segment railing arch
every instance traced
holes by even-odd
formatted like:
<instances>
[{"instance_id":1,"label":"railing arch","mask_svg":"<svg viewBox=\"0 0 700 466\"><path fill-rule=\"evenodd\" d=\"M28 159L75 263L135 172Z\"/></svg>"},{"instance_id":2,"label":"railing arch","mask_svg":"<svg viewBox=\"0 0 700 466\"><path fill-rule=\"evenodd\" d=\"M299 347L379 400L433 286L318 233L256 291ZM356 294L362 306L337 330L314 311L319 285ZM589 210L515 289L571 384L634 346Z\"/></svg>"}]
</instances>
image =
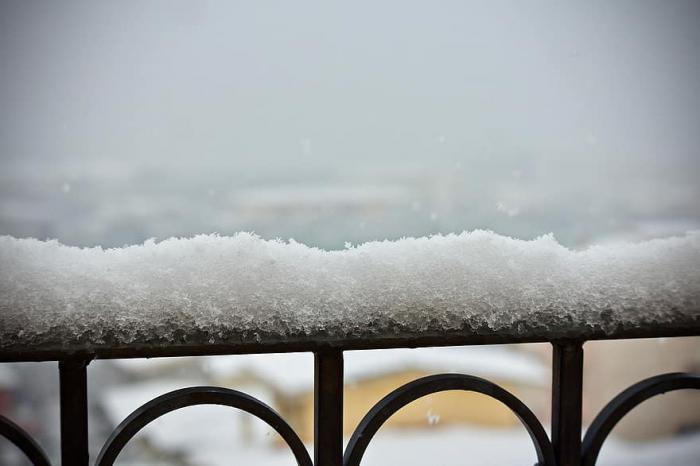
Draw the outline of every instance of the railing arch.
<instances>
[{"instance_id":1,"label":"railing arch","mask_svg":"<svg viewBox=\"0 0 700 466\"><path fill-rule=\"evenodd\" d=\"M23 429L6 417L0 415L0 436L5 437L11 443L17 447L31 462L35 466L50 466L50 462L45 452L31 436Z\"/></svg>"},{"instance_id":2,"label":"railing arch","mask_svg":"<svg viewBox=\"0 0 700 466\"><path fill-rule=\"evenodd\" d=\"M148 402L136 410L123 421L113 432L103 447L96 461L96 466L112 466L118 455L131 438L150 422L170 412L190 406L209 404L229 406L249 413L264 421L279 433L289 446L299 466L313 466L309 455L304 445L296 433L278 413L261 401L244 393L226 388L202 386L180 389L164 394Z\"/></svg>"},{"instance_id":3,"label":"railing arch","mask_svg":"<svg viewBox=\"0 0 700 466\"><path fill-rule=\"evenodd\" d=\"M458 390L476 392L496 399L508 407L522 422L531 438L535 447L539 465L546 466L555 466L554 453L551 443L543 427L534 414L516 397L506 390L494 383L478 377L460 374L439 374L421 378L408 383L398 388L379 401L364 417L354 432L345 451L343 462L343 466L359 466L362 458L370 442L381 426L395 413L400 409L410 403L429 394L451 390Z\"/></svg>"},{"instance_id":4,"label":"railing arch","mask_svg":"<svg viewBox=\"0 0 700 466\"><path fill-rule=\"evenodd\" d=\"M657 395L672 391L684 389L700 389L700 375L685 373L667 373L646 379L634 384L623 391L614 398L604 407L591 424L584 438L582 448L582 466L593 466L596 462L603 444L610 433L620 420L634 408L645 401Z\"/></svg>"}]
</instances>

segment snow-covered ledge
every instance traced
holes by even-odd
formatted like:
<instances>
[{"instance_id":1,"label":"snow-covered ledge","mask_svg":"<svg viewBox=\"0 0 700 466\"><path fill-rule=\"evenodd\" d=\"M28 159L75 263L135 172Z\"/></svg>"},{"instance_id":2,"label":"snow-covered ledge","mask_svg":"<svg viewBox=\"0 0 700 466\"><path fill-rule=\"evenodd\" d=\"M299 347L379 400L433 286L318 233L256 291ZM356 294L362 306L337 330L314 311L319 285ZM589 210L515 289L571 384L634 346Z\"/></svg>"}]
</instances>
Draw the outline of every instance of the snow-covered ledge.
<instances>
[{"instance_id":1,"label":"snow-covered ledge","mask_svg":"<svg viewBox=\"0 0 700 466\"><path fill-rule=\"evenodd\" d=\"M535 341L700 334L700 232L689 232L684 236L645 242L590 247L581 251L566 249L550 235L530 241L517 240L481 230L464 234L368 243L338 251L324 251L294 242L266 241L245 232L231 237L204 235L114 249L67 247L58 242L0 237L0 360L60 359L76 352L105 357L306 350L329 344L350 348Z\"/></svg>"}]
</instances>

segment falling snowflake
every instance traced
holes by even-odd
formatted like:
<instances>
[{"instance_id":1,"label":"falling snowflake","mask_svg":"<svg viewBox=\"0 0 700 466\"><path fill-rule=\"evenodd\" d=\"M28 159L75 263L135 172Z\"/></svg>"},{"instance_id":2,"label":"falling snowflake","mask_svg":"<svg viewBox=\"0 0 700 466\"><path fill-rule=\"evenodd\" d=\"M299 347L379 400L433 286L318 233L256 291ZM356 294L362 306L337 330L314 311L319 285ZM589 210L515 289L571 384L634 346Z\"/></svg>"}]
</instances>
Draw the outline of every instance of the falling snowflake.
<instances>
[{"instance_id":1,"label":"falling snowflake","mask_svg":"<svg viewBox=\"0 0 700 466\"><path fill-rule=\"evenodd\" d=\"M427 421L430 426L435 425L439 423L440 421L440 415L433 412L432 409L429 409L426 414Z\"/></svg>"},{"instance_id":2,"label":"falling snowflake","mask_svg":"<svg viewBox=\"0 0 700 466\"><path fill-rule=\"evenodd\" d=\"M501 201L497 202L496 207L498 211L506 214L507 216L512 217L517 216L520 212L520 210L516 207L510 206Z\"/></svg>"}]
</instances>

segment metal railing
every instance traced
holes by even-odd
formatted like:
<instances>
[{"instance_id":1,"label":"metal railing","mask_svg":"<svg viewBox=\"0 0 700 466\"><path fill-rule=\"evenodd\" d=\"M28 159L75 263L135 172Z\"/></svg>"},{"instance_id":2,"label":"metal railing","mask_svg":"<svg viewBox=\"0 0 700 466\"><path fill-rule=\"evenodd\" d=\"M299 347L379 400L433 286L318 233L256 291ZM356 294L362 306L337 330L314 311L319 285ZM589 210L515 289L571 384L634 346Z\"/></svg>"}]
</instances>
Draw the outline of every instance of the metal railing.
<instances>
[{"instance_id":1,"label":"metal railing","mask_svg":"<svg viewBox=\"0 0 700 466\"><path fill-rule=\"evenodd\" d=\"M0 360L58 360L60 379L60 425L62 466L86 466L90 464L88 445L87 369L91 359L100 358L282 352L305 350L314 352L314 456L312 460L299 436L277 412L259 400L239 391L215 387L191 387L163 394L137 409L115 429L96 457L95 466L112 466L124 446L146 425L167 413L189 406L205 404L228 406L247 412L267 423L282 437L291 450L299 466L359 466L366 449L383 423L400 408L423 396L448 390L460 390L480 393L500 401L514 413L528 432L537 455L538 465L555 466L594 466L605 439L621 418L640 403L655 395L675 390L700 388L700 375L685 373L662 374L636 383L611 400L594 420L582 440L583 338L548 338L546 334L495 335L457 334L452 333L441 340L435 335L394 337L378 339L307 339L303 342L288 342L226 345L140 346L119 349L103 347L92 350L53 350L49 353L36 349L0 353ZM401 386L382 399L363 418L343 452L343 352L348 349L441 346L458 344L517 343L524 341L549 341L553 347L552 374L551 439L533 412L515 396L491 381L464 374L441 374L424 377ZM8 419L0 416L0 434L17 446L36 466L47 466L51 463L43 450L25 431ZM698 335L698 326L670 328L646 328L591 335L592 339Z\"/></svg>"}]
</instances>

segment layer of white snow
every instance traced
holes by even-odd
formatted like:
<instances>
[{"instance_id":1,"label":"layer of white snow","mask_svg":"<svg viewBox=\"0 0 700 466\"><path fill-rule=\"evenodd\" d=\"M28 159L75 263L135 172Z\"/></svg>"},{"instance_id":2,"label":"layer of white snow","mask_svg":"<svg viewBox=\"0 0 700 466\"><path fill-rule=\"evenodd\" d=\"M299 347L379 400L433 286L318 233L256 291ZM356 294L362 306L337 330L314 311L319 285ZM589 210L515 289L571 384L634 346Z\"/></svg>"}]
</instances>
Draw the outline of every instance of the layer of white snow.
<instances>
[{"instance_id":1,"label":"layer of white snow","mask_svg":"<svg viewBox=\"0 0 700 466\"><path fill-rule=\"evenodd\" d=\"M347 338L395 333L414 335L444 332L522 334L575 331L611 332L643 326L700 327L700 231L690 232L681 237L595 247L576 252L560 245L550 234L527 242L484 231L368 243L338 251L325 251L290 241L268 241L244 232L231 237L202 235L187 239L173 239L114 249L68 247L56 241L0 237L0 351L33 348L89 348L108 346L191 344L283 341L286 337L322 334Z\"/></svg>"}]
</instances>

